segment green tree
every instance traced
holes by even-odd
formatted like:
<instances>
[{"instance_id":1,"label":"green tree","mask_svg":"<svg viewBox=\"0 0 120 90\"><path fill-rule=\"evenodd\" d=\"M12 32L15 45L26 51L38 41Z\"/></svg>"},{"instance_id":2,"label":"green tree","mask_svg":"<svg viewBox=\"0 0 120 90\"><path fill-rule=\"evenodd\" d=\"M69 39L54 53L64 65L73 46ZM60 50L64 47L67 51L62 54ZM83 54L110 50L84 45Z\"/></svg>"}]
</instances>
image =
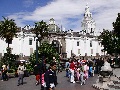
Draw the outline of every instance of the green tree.
<instances>
[{"instance_id":1,"label":"green tree","mask_svg":"<svg viewBox=\"0 0 120 90\"><path fill-rule=\"evenodd\" d=\"M59 53L58 55L57 51L53 46L53 45L46 42L44 42L44 44L43 42L39 48L39 55L42 56L44 55L46 59L46 62L49 63L53 61L53 57L55 57L58 63L59 59Z\"/></svg>"},{"instance_id":2,"label":"green tree","mask_svg":"<svg viewBox=\"0 0 120 90\"><path fill-rule=\"evenodd\" d=\"M40 63L42 60L42 56L44 56L46 60L46 63L49 63L53 61L53 57L55 57L57 62L59 62L59 55L54 47L50 44L46 42L43 42L39 48L38 51L39 55L38 56L38 62ZM33 68L36 63L36 57L35 59L36 52L32 53L34 54L31 54L29 59L31 63L32 64L30 64Z\"/></svg>"},{"instance_id":3,"label":"green tree","mask_svg":"<svg viewBox=\"0 0 120 90\"><path fill-rule=\"evenodd\" d=\"M104 47L103 51L107 51L107 53L112 55L114 53L115 54L117 54L115 53L120 54L120 13L118 13L118 17L117 17L115 22L113 22L113 29L114 30L110 31L104 29L100 36L97 38L99 39L101 43Z\"/></svg>"},{"instance_id":4,"label":"green tree","mask_svg":"<svg viewBox=\"0 0 120 90\"><path fill-rule=\"evenodd\" d=\"M8 61L7 65L8 63L10 66L11 62L10 60L11 60L10 54L11 56L11 49L9 47L10 42L11 43L13 39L17 34L16 35L17 31L17 27L16 24L13 19L10 19L3 17L3 21L0 21L0 35L1 39L5 39L6 43L8 43L8 47L6 48L7 52L8 56L7 54L8 59L6 60L5 58L6 61L4 63ZM10 51L10 52L9 53L9 51Z\"/></svg>"},{"instance_id":5,"label":"green tree","mask_svg":"<svg viewBox=\"0 0 120 90\"><path fill-rule=\"evenodd\" d=\"M113 28L114 32L116 35L116 36L120 38L120 13L118 13L118 17L117 17L115 22L113 22Z\"/></svg>"},{"instance_id":6,"label":"green tree","mask_svg":"<svg viewBox=\"0 0 120 90\"><path fill-rule=\"evenodd\" d=\"M112 54L114 50L112 49L114 48L112 39L113 33L114 32L110 31L103 29L103 31L99 37L98 38L101 44L103 45L104 49L102 50L103 52L107 51L108 54Z\"/></svg>"},{"instance_id":7,"label":"green tree","mask_svg":"<svg viewBox=\"0 0 120 90\"><path fill-rule=\"evenodd\" d=\"M34 26L36 27L31 31L35 34L36 34L36 38L37 37L39 42L41 42L42 39L45 39L43 38L48 36L49 29L47 23L42 20L43 21L37 22L36 21ZM40 34L40 38L39 36Z\"/></svg>"},{"instance_id":8,"label":"green tree","mask_svg":"<svg viewBox=\"0 0 120 90\"><path fill-rule=\"evenodd\" d=\"M14 37L15 37L17 32L17 28L16 24L13 19L10 19L10 20L7 18L3 17L4 20L2 21L0 21L0 36L3 40L4 38L7 44L8 42L8 47L9 49L9 44L12 42L13 38Z\"/></svg>"},{"instance_id":9,"label":"green tree","mask_svg":"<svg viewBox=\"0 0 120 90\"><path fill-rule=\"evenodd\" d=\"M3 54L5 55L1 58L1 64L4 65L2 64L9 65L9 69L10 68L14 69L16 66L15 67L16 55L15 54L11 54L11 48L7 48L7 53Z\"/></svg>"},{"instance_id":10,"label":"green tree","mask_svg":"<svg viewBox=\"0 0 120 90\"><path fill-rule=\"evenodd\" d=\"M36 36L37 37L36 42L36 53L35 51L36 55L36 63L38 63L38 42L38 40L40 44L39 45L41 45L41 40L45 38L43 37L47 37L48 35L48 24L47 26L46 22L44 22L43 20L39 22L35 22L35 26L34 24L35 27L32 31ZM40 35L40 36L39 37L39 35Z\"/></svg>"},{"instance_id":11,"label":"green tree","mask_svg":"<svg viewBox=\"0 0 120 90\"><path fill-rule=\"evenodd\" d=\"M114 46L116 50L117 54L120 54L120 13L118 13L118 17L117 17L115 22L113 22L113 27L114 35L113 39L114 37L114 42L113 40L114 44ZM117 38L117 39L116 40L116 38Z\"/></svg>"}]
</instances>

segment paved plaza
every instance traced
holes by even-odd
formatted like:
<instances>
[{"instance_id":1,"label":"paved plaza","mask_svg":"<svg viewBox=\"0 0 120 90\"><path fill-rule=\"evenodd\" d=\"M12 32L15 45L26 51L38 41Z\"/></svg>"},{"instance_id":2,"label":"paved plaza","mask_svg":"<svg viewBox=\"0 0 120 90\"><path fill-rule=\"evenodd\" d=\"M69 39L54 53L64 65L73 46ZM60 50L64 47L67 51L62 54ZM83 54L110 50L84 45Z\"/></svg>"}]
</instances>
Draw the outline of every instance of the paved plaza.
<instances>
[{"instance_id":1,"label":"paved plaza","mask_svg":"<svg viewBox=\"0 0 120 90\"><path fill-rule=\"evenodd\" d=\"M64 71L58 74L58 83L59 83L56 88L56 90L95 90L92 86L92 84L96 82L97 78L97 75L93 76L95 77L91 77L86 81L86 85L82 85L82 87L79 82L74 84L69 82L69 80L66 76L65 78L65 71ZM35 83L35 77L36 76L32 75L28 77L25 77L24 80L24 84L20 86L17 86L17 82L18 78L12 78L7 81L0 81L0 90L40 90L40 85L36 86Z\"/></svg>"}]
</instances>

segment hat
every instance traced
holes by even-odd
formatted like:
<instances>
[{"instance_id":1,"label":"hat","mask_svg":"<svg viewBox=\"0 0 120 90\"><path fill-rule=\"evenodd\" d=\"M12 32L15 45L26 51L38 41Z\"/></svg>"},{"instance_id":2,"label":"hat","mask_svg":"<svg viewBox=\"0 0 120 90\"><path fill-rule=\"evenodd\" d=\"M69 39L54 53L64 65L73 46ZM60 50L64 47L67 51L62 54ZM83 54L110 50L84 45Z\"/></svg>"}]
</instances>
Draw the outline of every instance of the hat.
<instances>
[{"instance_id":1,"label":"hat","mask_svg":"<svg viewBox=\"0 0 120 90\"><path fill-rule=\"evenodd\" d=\"M3 68L7 66L5 65L2 66Z\"/></svg>"}]
</instances>

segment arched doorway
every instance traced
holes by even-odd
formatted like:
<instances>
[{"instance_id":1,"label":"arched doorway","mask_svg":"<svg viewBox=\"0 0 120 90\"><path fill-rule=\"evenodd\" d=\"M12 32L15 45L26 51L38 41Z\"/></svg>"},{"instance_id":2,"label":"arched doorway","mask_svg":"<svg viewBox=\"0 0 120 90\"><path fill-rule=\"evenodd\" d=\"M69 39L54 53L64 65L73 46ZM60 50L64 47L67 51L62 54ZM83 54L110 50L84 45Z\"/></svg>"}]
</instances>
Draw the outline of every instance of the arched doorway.
<instances>
[{"instance_id":1,"label":"arched doorway","mask_svg":"<svg viewBox=\"0 0 120 90\"><path fill-rule=\"evenodd\" d=\"M61 46L59 41L55 40L54 41L53 39L52 44L59 54L61 54L61 47L63 46Z\"/></svg>"}]
</instances>

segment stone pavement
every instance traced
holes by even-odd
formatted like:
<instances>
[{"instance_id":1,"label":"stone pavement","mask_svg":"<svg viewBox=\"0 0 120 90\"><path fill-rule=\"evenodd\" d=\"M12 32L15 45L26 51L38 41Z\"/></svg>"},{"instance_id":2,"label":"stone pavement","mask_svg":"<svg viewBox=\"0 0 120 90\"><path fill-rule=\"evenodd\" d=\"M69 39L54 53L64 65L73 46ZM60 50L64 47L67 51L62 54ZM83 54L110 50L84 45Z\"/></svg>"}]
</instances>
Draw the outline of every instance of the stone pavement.
<instances>
[{"instance_id":1,"label":"stone pavement","mask_svg":"<svg viewBox=\"0 0 120 90\"><path fill-rule=\"evenodd\" d=\"M58 74L58 83L59 83L56 88L56 90L96 90L92 87L92 83L93 85L95 83L97 79L97 75L93 76L95 77L91 77L86 81L86 85L82 85L82 87L79 82L74 84L69 82L69 79L66 77L64 77L65 73L65 71L64 71ZM32 75L29 77L25 77L24 80L24 84L20 86L17 86L17 82L18 78L12 78L7 81L0 81L0 90L40 90L40 85L36 86L35 83L35 77L36 76Z\"/></svg>"},{"instance_id":2,"label":"stone pavement","mask_svg":"<svg viewBox=\"0 0 120 90\"><path fill-rule=\"evenodd\" d=\"M114 74L118 77L120 77L120 68L117 68L113 70L113 74Z\"/></svg>"},{"instance_id":3,"label":"stone pavement","mask_svg":"<svg viewBox=\"0 0 120 90\"><path fill-rule=\"evenodd\" d=\"M117 69L113 69L113 74L107 77L102 77L104 76L99 75L99 77L96 82L96 84L93 84L93 88L97 89L98 90L120 90L120 68L115 68ZM102 83L101 81L102 79ZM100 79L100 80L99 81L99 79Z\"/></svg>"}]
</instances>

